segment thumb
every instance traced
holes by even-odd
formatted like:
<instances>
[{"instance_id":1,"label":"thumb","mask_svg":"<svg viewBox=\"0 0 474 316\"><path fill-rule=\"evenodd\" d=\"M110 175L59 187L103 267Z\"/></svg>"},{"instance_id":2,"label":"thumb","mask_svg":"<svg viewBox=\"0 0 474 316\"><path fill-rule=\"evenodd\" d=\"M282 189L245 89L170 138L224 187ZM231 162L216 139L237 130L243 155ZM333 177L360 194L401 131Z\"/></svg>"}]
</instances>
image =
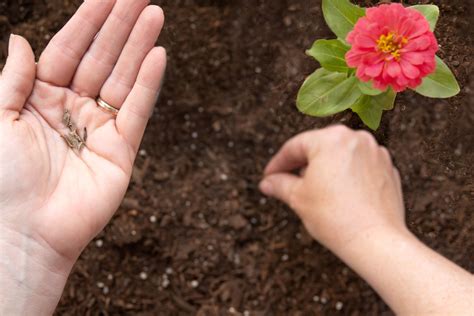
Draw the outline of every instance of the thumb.
<instances>
[{"instance_id":1,"label":"thumb","mask_svg":"<svg viewBox=\"0 0 474 316\"><path fill-rule=\"evenodd\" d=\"M27 40L20 36L11 34L9 44L9 55L2 73L0 80L0 110L5 110L20 111L29 97L32 91L36 74L35 58L32 49Z\"/></svg>"},{"instance_id":2,"label":"thumb","mask_svg":"<svg viewBox=\"0 0 474 316\"><path fill-rule=\"evenodd\" d=\"M261 192L266 195L276 198L282 201L291 207L293 207L292 202L292 196L296 188L299 184L302 179L294 175L286 173L277 173L265 177L260 183L259 187Z\"/></svg>"}]
</instances>

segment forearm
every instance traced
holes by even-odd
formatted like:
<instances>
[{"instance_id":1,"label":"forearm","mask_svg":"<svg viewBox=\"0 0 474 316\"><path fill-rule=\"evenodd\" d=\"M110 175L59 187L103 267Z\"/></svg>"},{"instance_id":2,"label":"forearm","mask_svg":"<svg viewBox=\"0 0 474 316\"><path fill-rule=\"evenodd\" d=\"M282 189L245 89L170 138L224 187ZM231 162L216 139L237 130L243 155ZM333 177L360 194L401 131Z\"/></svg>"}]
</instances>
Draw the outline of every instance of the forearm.
<instances>
[{"instance_id":1,"label":"forearm","mask_svg":"<svg viewBox=\"0 0 474 316\"><path fill-rule=\"evenodd\" d=\"M0 229L0 315L51 315L54 311L63 291L71 267L72 266L68 263L56 259L60 257L50 252L42 245L25 235L10 231L6 231L2 226Z\"/></svg>"},{"instance_id":2,"label":"forearm","mask_svg":"<svg viewBox=\"0 0 474 316\"><path fill-rule=\"evenodd\" d=\"M394 231L381 227L369 231L352 242L338 255L371 285L397 314L406 315L462 315L471 313L474 309L474 277L469 273L421 243L416 237L407 231L403 232Z\"/></svg>"}]
</instances>

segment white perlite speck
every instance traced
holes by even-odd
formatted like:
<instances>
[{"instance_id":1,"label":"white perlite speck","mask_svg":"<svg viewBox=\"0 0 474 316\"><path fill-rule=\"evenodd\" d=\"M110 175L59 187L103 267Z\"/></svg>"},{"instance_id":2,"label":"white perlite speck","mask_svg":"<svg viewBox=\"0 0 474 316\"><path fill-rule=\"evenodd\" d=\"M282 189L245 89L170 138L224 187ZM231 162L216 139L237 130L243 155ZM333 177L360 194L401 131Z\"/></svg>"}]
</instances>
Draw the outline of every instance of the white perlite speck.
<instances>
[{"instance_id":1,"label":"white perlite speck","mask_svg":"<svg viewBox=\"0 0 474 316\"><path fill-rule=\"evenodd\" d=\"M148 276L146 272L141 272L139 276L141 278L139 279L145 280L149 277Z\"/></svg>"},{"instance_id":2,"label":"white perlite speck","mask_svg":"<svg viewBox=\"0 0 474 316\"><path fill-rule=\"evenodd\" d=\"M166 276L166 278L164 277L161 284L163 288L167 288L169 286L170 282L168 278Z\"/></svg>"}]
</instances>

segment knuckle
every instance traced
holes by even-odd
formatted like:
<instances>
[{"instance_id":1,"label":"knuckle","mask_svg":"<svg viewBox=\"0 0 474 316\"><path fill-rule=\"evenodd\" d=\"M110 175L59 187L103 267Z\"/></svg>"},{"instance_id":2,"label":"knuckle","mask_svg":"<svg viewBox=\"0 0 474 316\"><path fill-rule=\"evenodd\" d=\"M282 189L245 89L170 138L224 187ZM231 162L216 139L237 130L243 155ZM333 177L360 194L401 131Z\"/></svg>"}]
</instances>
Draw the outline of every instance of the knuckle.
<instances>
[{"instance_id":1,"label":"knuckle","mask_svg":"<svg viewBox=\"0 0 474 316\"><path fill-rule=\"evenodd\" d=\"M364 130L360 130L362 131L358 131L357 133L360 139L367 142L375 142L375 139L372 134Z\"/></svg>"},{"instance_id":2,"label":"knuckle","mask_svg":"<svg viewBox=\"0 0 474 316\"><path fill-rule=\"evenodd\" d=\"M366 146L373 147L378 146L378 144L376 140L372 134L366 131L358 131L357 133L357 137L358 145L361 146Z\"/></svg>"},{"instance_id":3,"label":"knuckle","mask_svg":"<svg viewBox=\"0 0 474 316\"><path fill-rule=\"evenodd\" d=\"M398 168L394 167L393 168L393 172L395 176L399 183L400 181L401 183L401 176L399 171Z\"/></svg>"},{"instance_id":4,"label":"knuckle","mask_svg":"<svg viewBox=\"0 0 474 316\"><path fill-rule=\"evenodd\" d=\"M389 161L390 163L391 161L391 155L389 151L386 147L380 146L380 150L385 159Z\"/></svg>"},{"instance_id":5,"label":"knuckle","mask_svg":"<svg viewBox=\"0 0 474 316\"><path fill-rule=\"evenodd\" d=\"M352 131L347 126L340 124L336 125L333 126L329 128L334 134L339 135L346 135L350 133Z\"/></svg>"},{"instance_id":6,"label":"knuckle","mask_svg":"<svg viewBox=\"0 0 474 316\"><path fill-rule=\"evenodd\" d=\"M354 132L347 127L343 125L336 125L327 130L330 136L335 142L340 143L344 142L351 138L351 134Z\"/></svg>"}]
</instances>

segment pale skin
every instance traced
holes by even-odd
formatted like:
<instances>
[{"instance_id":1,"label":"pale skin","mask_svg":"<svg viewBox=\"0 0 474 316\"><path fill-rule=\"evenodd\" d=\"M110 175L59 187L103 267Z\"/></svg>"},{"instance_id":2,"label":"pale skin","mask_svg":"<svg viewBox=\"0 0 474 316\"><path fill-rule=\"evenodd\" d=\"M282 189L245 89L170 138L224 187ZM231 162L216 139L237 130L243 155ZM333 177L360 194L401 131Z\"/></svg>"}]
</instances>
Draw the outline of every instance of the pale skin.
<instances>
[{"instance_id":1,"label":"pale skin","mask_svg":"<svg viewBox=\"0 0 474 316\"><path fill-rule=\"evenodd\" d=\"M148 6L148 0L108 0L100 1L86 0L64 28L52 39L36 65L32 49L25 39L17 35L10 38L9 55L0 82L0 315L49 315L54 311L70 271L81 251L97 233L101 231L118 207L127 189L135 157L158 95L166 65L166 54L164 48L154 47L164 21L163 11L158 6ZM67 109L81 134L85 126L88 132L86 147L79 151L71 149L61 136L68 133L62 117ZM98 107L94 99L99 96L120 111L116 117Z\"/></svg>"},{"instance_id":2,"label":"pale skin","mask_svg":"<svg viewBox=\"0 0 474 316\"><path fill-rule=\"evenodd\" d=\"M378 145L373 137L367 132L354 132L343 126L336 126L321 130L303 133L288 141L266 167L264 178L260 184L261 191L286 203L299 215L310 234L344 261L371 285L398 315L472 315L474 308L474 276L424 245L406 227L402 192L399 173L393 165L388 150ZM302 170L298 176L290 171Z\"/></svg>"},{"instance_id":3,"label":"pale skin","mask_svg":"<svg viewBox=\"0 0 474 316\"><path fill-rule=\"evenodd\" d=\"M163 24L163 11L157 6L148 6L148 0L87 1L53 39L42 54L37 66L29 44L20 35L10 38L9 56L0 81L0 315L51 315L56 307L71 269L83 249L107 223L120 204L129 182L133 163L149 117L159 92L166 64L165 49L153 47ZM473 282L472 275L427 248L408 232L404 223L402 195L398 173L393 167L388 152L377 145L370 135L352 132L340 126L302 134L287 143L266 168L262 191L287 203L296 211L313 237L329 248L369 282L396 312L402 314L467 314L471 309ZM86 126L88 133L86 147L81 150L71 149L61 136L69 132L62 119L67 109L80 132ZM120 111L117 117L99 108L94 100L99 96ZM289 170L306 168L303 176L290 175Z\"/></svg>"}]
</instances>

